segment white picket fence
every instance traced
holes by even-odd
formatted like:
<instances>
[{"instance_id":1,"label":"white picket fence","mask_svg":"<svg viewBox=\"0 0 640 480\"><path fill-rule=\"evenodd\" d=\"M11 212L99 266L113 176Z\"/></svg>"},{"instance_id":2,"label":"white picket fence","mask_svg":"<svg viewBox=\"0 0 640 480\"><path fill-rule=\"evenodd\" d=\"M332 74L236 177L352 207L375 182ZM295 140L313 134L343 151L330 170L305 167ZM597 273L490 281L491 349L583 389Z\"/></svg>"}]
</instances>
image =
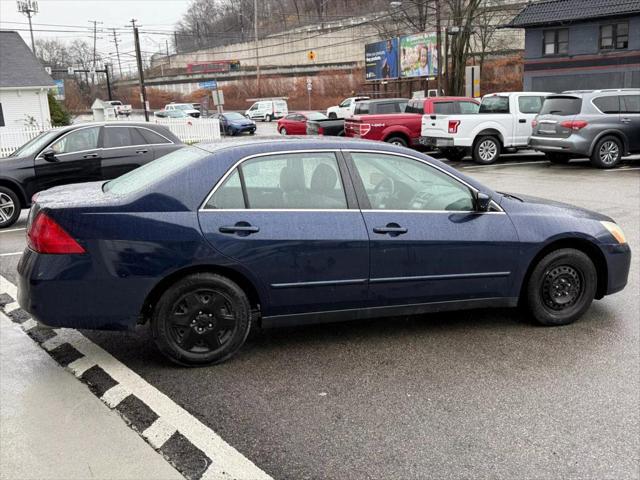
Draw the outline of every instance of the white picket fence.
<instances>
[{"instance_id":1,"label":"white picket fence","mask_svg":"<svg viewBox=\"0 0 640 480\"><path fill-rule=\"evenodd\" d=\"M215 141L221 139L220 128L218 119L175 119L155 118L151 121L166 127L182 141L189 144L206 141ZM52 129L52 128L32 126L12 127L0 127L0 157L4 157L10 155L13 151L41 133ZM53 129L59 129L64 127L53 127Z\"/></svg>"},{"instance_id":2,"label":"white picket fence","mask_svg":"<svg viewBox=\"0 0 640 480\"><path fill-rule=\"evenodd\" d=\"M206 141L213 141L221 139L219 120L210 118L203 119L197 118L186 119L160 118L155 118L154 122L167 128L173 133L182 141L189 144Z\"/></svg>"}]
</instances>

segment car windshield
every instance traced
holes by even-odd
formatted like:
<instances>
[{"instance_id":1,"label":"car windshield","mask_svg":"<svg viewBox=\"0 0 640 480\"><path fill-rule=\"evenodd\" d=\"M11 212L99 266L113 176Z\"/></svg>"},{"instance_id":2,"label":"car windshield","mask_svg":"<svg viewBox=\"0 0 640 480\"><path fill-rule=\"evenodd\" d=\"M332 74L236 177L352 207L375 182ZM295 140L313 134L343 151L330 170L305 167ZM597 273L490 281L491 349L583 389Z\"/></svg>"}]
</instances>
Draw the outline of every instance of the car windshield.
<instances>
[{"instance_id":1,"label":"car windshield","mask_svg":"<svg viewBox=\"0 0 640 480\"><path fill-rule=\"evenodd\" d=\"M190 104L177 104L176 106L175 104L175 108L182 110L192 110L195 108Z\"/></svg>"},{"instance_id":2,"label":"car windshield","mask_svg":"<svg viewBox=\"0 0 640 480\"><path fill-rule=\"evenodd\" d=\"M171 110L167 112L167 113L169 117L184 117L188 116L186 113L180 110Z\"/></svg>"},{"instance_id":3,"label":"car windshield","mask_svg":"<svg viewBox=\"0 0 640 480\"><path fill-rule=\"evenodd\" d=\"M551 115L570 116L580 113L582 100L578 97L550 97L545 100L539 114L544 115L548 114Z\"/></svg>"},{"instance_id":4,"label":"car windshield","mask_svg":"<svg viewBox=\"0 0 640 480\"><path fill-rule=\"evenodd\" d=\"M193 147L186 147L170 153L125 174L108 182L103 185L103 191L117 195L126 195L141 190L150 185L162 179L170 176L176 172L211 154L201 149Z\"/></svg>"},{"instance_id":5,"label":"car windshield","mask_svg":"<svg viewBox=\"0 0 640 480\"><path fill-rule=\"evenodd\" d=\"M230 113L225 113L224 115L227 120L246 120L246 117L243 115L239 113L235 112L228 112Z\"/></svg>"},{"instance_id":6,"label":"car windshield","mask_svg":"<svg viewBox=\"0 0 640 480\"><path fill-rule=\"evenodd\" d=\"M306 115L309 120L322 120L327 119L326 115L323 114L319 112L310 112L306 114Z\"/></svg>"},{"instance_id":7,"label":"car windshield","mask_svg":"<svg viewBox=\"0 0 640 480\"><path fill-rule=\"evenodd\" d=\"M13 152L10 156L13 157L34 155L42 149L58 135L61 132L56 130L50 130L52 131L45 132L39 135L26 143Z\"/></svg>"}]
</instances>

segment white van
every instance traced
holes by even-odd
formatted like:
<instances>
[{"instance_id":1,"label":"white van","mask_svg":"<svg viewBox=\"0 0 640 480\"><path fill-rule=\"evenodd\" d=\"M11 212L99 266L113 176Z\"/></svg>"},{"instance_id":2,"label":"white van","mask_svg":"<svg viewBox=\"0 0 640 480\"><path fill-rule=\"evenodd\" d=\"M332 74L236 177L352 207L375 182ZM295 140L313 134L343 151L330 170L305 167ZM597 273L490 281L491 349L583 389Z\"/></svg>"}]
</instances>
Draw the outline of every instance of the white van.
<instances>
[{"instance_id":1,"label":"white van","mask_svg":"<svg viewBox=\"0 0 640 480\"><path fill-rule=\"evenodd\" d=\"M255 102L245 113L246 116L251 119L259 119L270 122L272 120L282 118L288 114L288 107L286 101L281 99L279 100L263 100Z\"/></svg>"}]
</instances>

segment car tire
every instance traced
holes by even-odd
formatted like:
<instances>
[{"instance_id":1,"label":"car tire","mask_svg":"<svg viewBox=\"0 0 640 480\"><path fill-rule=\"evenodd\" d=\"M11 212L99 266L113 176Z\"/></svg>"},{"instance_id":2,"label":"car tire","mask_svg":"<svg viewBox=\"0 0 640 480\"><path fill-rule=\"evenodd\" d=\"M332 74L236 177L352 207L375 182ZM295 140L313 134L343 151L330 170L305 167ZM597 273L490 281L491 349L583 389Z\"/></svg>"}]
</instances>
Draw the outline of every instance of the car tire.
<instances>
[{"instance_id":1,"label":"car tire","mask_svg":"<svg viewBox=\"0 0 640 480\"><path fill-rule=\"evenodd\" d=\"M280 130L280 134L284 136L288 135L287 134L287 131L285 127L282 127Z\"/></svg>"},{"instance_id":2,"label":"car tire","mask_svg":"<svg viewBox=\"0 0 640 480\"><path fill-rule=\"evenodd\" d=\"M331 112L328 114L328 118L333 120L337 119L337 114L335 112Z\"/></svg>"},{"instance_id":3,"label":"car tire","mask_svg":"<svg viewBox=\"0 0 640 480\"><path fill-rule=\"evenodd\" d=\"M21 215L21 206L20 201L16 193L12 190L4 186L0 186L0 229L7 228L15 223Z\"/></svg>"},{"instance_id":4,"label":"car tire","mask_svg":"<svg viewBox=\"0 0 640 480\"><path fill-rule=\"evenodd\" d=\"M596 292L597 284L597 271L591 259L583 252L575 249L565 248L551 252L542 258L534 268L528 281L526 289L526 300L529 313L534 320L545 326L557 326L570 324L582 316L592 303Z\"/></svg>"},{"instance_id":5,"label":"car tire","mask_svg":"<svg viewBox=\"0 0 640 480\"><path fill-rule=\"evenodd\" d=\"M570 157L568 154L562 153L552 152L548 152L544 154L546 158L549 162L556 164L566 164L570 161Z\"/></svg>"},{"instance_id":6,"label":"car tire","mask_svg":"<svg viewBox=\"0 0 640 480\"><path fill-rule=\"evenodd\" d=\"M467 153L464 149L456 148L448 148L442 150L443 155L449 160L452 161L461 161L467 154Z\"/></svg>"},{"instance_id":7,"label":"car tire","mask_svg":"<svg viewBox=\"0 0 640 480\"><path fill-rule=\"evenodd\" d=\"M479 164L486 165L495 163L500 156L501 150L501 145L499 140L493 136L482 136L477 139L474 144L472 154L473 161Z\"/></svg>"},{"instance_id":8,"label":"car tire","mask_svg":"<svg viewBox=\"0 0 640 480\"><path fill-rule=\"evenodd\" d=\"M239 286L227 278L213 273L198 273L186 277L176 282L163 293L153 311L151 323L151 330L154 341L160 351L175 363L185 366L201 366L219 363L231 357L243 346L251 328L251 310L247 296Z\"/></svg>"},{"instance_id":9,"label":"car tire","mask_svg":"<svg viewBox=\"0 0 640 480\"><path fill-rule=\"evenodd\" d=\"M623 153L623 144L617 137L611 136L605 136L597 142L591 156L591 162L593 166L604 169L613 168L619 164Z\"/></svg>"},{"instance_id":10,"label":"car tire","mask_svg":"<svg viewBox=\"0 0 640 480\"><path fill-rule=\"evenodd\" d=\"M270 122L272 121L272 116L268 114L265 117L265 121Z\"/></svg>"},{"instance_id":11,"label":"car tire","mask_svg":"<svg viewBox=\"0 0 640 480\"><path fill-rule=\"evenodd\" d=\"M388 143L399 146L407 147L407 143L405 139L401 137L397 136L391 136L384 141Z\"/></svg>"}]
</instances>

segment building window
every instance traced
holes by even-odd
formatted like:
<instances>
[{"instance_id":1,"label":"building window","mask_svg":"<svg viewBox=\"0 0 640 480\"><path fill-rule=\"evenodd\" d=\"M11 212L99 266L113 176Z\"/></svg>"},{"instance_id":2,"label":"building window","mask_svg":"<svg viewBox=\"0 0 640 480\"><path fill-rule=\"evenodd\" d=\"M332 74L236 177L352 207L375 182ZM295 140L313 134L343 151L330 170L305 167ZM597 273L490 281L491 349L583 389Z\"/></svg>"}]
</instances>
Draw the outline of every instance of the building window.
<instances>
[{"instance_id":1,"label":"building window","mask_svg":"<svg viewBox=\"0 0 640 480\"><path fill-rule=\"evenodd\" d=\"M628 23L624 22L625 23L609 24L600 26L600 49L605 50L624 49L628 48Z\"/></svg>"},{"instance_id":2,"label":"building window","mask_svg":"<svg viewBox=\"0 0 640 480\"><path fill-rule=\"evenodd\" d=\"M568 49L569 33L568 29L564 28L562 29L548 30L544 31L544 36L543 55L564 55L568 54Z\"/></svg>"},{"instance_id":3,"label":"building window","mask_svg":"<svg viewBox=\"0 0 640 480\"><path fill-rule=\"evenodd\" d=\"M6 126L5 125L5 123L3 113L2 105L0 102L0 127Z\"/></svg>"}]
</instances>

